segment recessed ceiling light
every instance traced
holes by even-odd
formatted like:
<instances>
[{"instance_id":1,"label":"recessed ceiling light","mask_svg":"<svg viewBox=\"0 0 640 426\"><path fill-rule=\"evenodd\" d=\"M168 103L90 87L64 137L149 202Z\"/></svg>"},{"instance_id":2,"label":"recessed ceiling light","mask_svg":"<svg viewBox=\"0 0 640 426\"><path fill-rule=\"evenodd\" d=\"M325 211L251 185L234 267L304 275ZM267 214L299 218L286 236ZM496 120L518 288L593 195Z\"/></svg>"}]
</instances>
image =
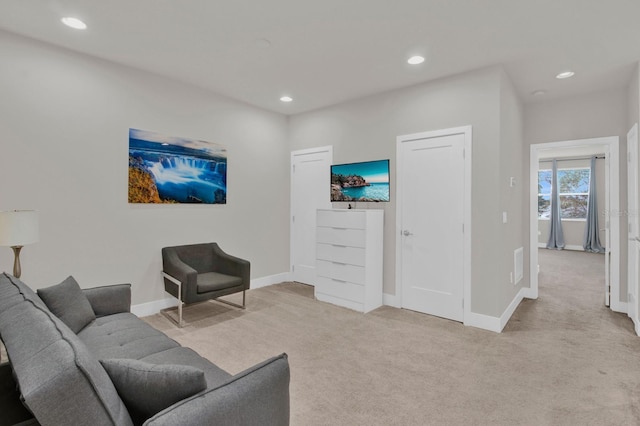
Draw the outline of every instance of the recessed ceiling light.
<instances>
[{"instance_id":1,"label":"recessed ceiling light","mask_svg":"<svg viewBox=\"0 0 640 426\"><path fill-rule=\"evenodd\" d=\"M572 71L567 71L557 74L556 77L558 79L564 79L569 78L575 75L576 74Z\"/></svg>"},{"instance_id":2,"label":"recessed ceiling light","mask_svg":"<svg viewBox=\"0 0 640 426\"><path fill-rule=\"evenodd\" d=\"M531 93L532 96L537 97L545 95L547 93L546 90L545 90L539 89L541 90L536 90L532 92Z\"/></svg>"},{"instance_id":3,"label":"recessed ceiling light","mask_svg":"<svg viewBox=\"0 0 640 426\"><path fill-rule=\"evenodd\" d=\"M294 100L289 96L283 96L279 99L283 102L291 102Z\"/></svg>"},{"instance_id":4,"label":"recessed ceiling light","mask_svg":"<svg viewBox=\"0 0 640 426\"><path fill-rule=\"evenodd\" d=\"M421 56L412 56L406 61L410 64L413 65L417 65L423 63L425 60L425 58Z\"/></svg>"},{"instance_id":5,"label":"recessed ceiling light","mask_svg":"<svg viewBox=\"0 0 640 426\"><path fill-rule=\"evenodd\" d=\"M63 17L61 20L64 24L72 28L76 29L83 30L87 28L87 26L84 22L77 18L73 17Z\"/></svg>"}]
</instances>

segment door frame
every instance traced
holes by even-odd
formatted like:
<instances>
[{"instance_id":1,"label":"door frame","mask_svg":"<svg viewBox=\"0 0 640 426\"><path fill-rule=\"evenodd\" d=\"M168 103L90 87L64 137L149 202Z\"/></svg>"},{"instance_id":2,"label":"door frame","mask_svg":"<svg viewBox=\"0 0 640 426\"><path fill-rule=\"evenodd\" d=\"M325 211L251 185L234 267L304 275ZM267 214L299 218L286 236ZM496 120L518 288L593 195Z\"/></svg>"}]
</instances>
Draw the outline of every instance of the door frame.
<instances>
[{"instance_id":1,"label":"door frame","mask_svg":"<svg viewBox=\"0 0 640 426\"><path fill-rule=\"evenodd\" d=\"M640 204L638 188L638 165L639 154L638 135L638 123L635 123L627 133L627 185L628 189L627 200L627 213L628 222L633 221L633 226L628 226L628 257L627 290L627 313L633 322L636 334L640 336L640 323L638 313L638 301L640 265L638 261L638 251L640 247L638 237L640 233L638 228L640 224L638 217L639 212L638 207ZM632 139L634 143L629 143Z\"/></svg>"},{"instance_id":2,"label":"door frame","mask_svg":"<svg viewBox=\"0 0 640 426\"><path fill-rule=\"evenodd\" d=\"M397 136L396 159L396 228L395 232L396 240L396 269L395 273L396 283L396 294L398 302L402 307L402 287L403 283L402 270L402 244L398 242L402 232L403 183L402 178L403 162L401 152L403 143L424 139L435 138L460 134L464 134L464 149L463 153L464 165L463 224L464 233L463 238L463 323L468 326L471 318L471 230L471 204L472 182L472 125L458 127Z\"/></svg>"},{"instance_id":3,"label":"door frame","mask_svg":"<svg viewBox=\"0 0 640 426\"><path fill-rule=\"evenodd\" d=\"M328 153L330 159L328 167L333 163L333 146L331 145L312 148L292 151L290 159L290 228L290 243L289 247L290 255L289 279L293 281L294 273L293 269L294 265L294 254L295 250L294 233L294 185L293 183L295 178L294 159L299 156L311 155L324 152ZM324 208L331 208L332 205L330 201L330 181L326 182L327 188L327 206L321 206Z\"/></svg>"},{"instance_id":4,"label":"door frame","mask_svg":"<svg viewBox=\"0 0 640 426\"><path fill-rule=\"evenodd\" d=\"M605 178L607 195L609 199L609 211L607 216L610 236L609 259L604 258L610 262L610 307L613 311L626 312L626 305L620 302L620 259L621 241L620 229L619 156L619 136L605 137L534 144L530 146L530 249L530 289L526 292L525 297L534 299L538 298L538 206L538 176L540 153L545 150L560 148L566 148L601 145L607 148L605 155L609 164Z\"/></svg>"}]
</instances>

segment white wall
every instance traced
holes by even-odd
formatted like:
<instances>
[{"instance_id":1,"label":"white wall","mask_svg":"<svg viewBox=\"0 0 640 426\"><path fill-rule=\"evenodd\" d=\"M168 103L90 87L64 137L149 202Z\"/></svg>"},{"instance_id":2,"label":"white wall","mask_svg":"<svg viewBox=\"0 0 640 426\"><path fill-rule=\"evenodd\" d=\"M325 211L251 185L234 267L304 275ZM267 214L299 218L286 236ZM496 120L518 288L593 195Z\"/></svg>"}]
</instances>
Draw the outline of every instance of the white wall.
<instances>
[{"instance_id":1,"label":"white wall","mask_svg":"<svg viewBox=\"0 0 640 426\"><path fill-rule=\"evenodd\" d=\"M164 246L217 240L225 251L252 261L252 279L289 271L289 148L287 144L287 118L222 97L191 86L2 32L0 36L0 155L0 210L19 209L37 209L40 217L40 242L22 250L23 280L35 288L56 284L70 274L75 276L83 287L122 282L133 283L133 304L165 298L160 277L161 263L160 249ZM228 149L228 196L226 205L131 205L127 203L128 163L128 131L130 127L225 144ZM10 248L0 248L0 269L11 272L13 257Z\"/></svg>"},{"instance_id":2,"label":"white wall","mask_svg":"<svg viewBox=\"0 0 640 426\"><path fill-rule=\"evenodd\" d=\"M488 250L486 246L502 242L504 233L517 228L522 215L522 187L515 192L502 188L508 176L519 176L522 152L521 119L519 103L502 70L494 67L393 91L290 117L290 140L292 150L328 145L333 145L335 163L391 158L391 203L370 206L385 209L384 292L390 295L398 294L395 281L396 220L395 213L395 170L396 136L467 125L473 126L472 193L473 206L472 225L472 290L471 311L499 318L508 304L506 300L518 289L509 284L509 275L506 269L513 263L513 249L525 245L520 228L509 242L508 261L502 250ZM501 211L506 209L513 213L514 222L508 227L502 226ZM509 125L501 126L501 117L514 119ZM508 156L501 159L501 148L509 148ZM504 112L500 109L502 101L509 103ZM501 143L501 132L505 132L504 139Z\"/></svg>"},{"instance_id":3,"label":"white wall","mask_svg":"<svg viewBox=\"0 0 640 426\"><path fill-rule=\"evenodd\" d=\"M524 110L525 121L524 128L525 142L527 146L533 144L611 136L618 136L620 141L620 160L617 166L620 178L620 207L625 210L627 202L626 138L627 128L627 90L622 88L601 92L597 92L560 100L543 101L527 104ZM620 293L622 302L626 302L627 291L627 223L623 219L620 223L620 239L621 243L620 264ZM524 167L528 169L529 161L529 153L527 149ZM529 178L527 175L527 186Z\"/></svg>"},{"instance_id":4,"label":"white wall","mask_svg":"<svg viewBox=\"0 0 640 426\"><path fill-rule=\"evenodd\" d=\"M633 73L627 92L627 109L628 113L627 126L629 130L635 123L640 123L640 63L638 63Z\"/></svg>"},{"instance_id":5,"label":"white wall","mask_svg":"<svg viewBox=\"0 0 640 426\"><path fill-rule=\"evenodd\" d=\"M495 285L499 287L495 310L497 316L502 315L503 311L514 299L523 287L530 287L530 277L528 264L529 252L528 239L527 216L524 202L528 196L528 187L524 185L525 170L521 166L520 161L523 157L524 144L523 135L523 106L507 74L502 71L501 76L500 97L500 123L501 129L499 151L500 160L498 186L500 193L500 212L507 212L507 223L501 223L501 244L496 246L492 240L487 240L491 248L495 248L499 253L500 264L499 275ZM524 252L524 258L523 279L518 283L512 282L509 274L514 274L515 282L514 259L514 251L522 246ZM511 178L516 180L511 187ZM486 250L486 244L482 248Z\"/></svg>"}]
</instances>

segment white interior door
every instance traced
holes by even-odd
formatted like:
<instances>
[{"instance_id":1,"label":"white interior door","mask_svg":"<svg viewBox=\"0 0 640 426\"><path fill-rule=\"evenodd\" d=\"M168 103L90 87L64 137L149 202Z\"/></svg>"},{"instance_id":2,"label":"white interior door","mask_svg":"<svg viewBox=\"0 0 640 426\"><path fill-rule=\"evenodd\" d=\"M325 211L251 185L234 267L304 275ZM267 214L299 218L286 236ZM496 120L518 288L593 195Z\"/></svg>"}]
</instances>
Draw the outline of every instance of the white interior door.
<instances>
[{"instance_id":1,"label":"white interior door","mask_svg":"<svg viewBox=\"0 0 640 426\"><path fill-rule=\"evenodd\" d=\"M629 132L627 136L628 162L627 168L628 174L628 209L628 268L628 316L631 318L638 329L638 297L639 275L640 269L639 260L640 230L638 190L638 126L636 123Z\"/></svg>"},{"instance_id":2,"label":"white interior door","mask_svg":"<svg viewBox=\"0 0 640 426\"><path fill-rule=\"evenodd\" d=\"M316 241L316 209L321 208L331 208L330 195L330 166L332 162L332 146L318 148L292 152L291 159L291 263L292 280L312 285L315 285Z\"/></svg>"},{"instance_id":3,"label":"white interior door","mask_svg":"<svg viewBox=\"0 0 640 426\"><path fill-rule=\"evenodd\" d=\"M464 159L465 133L459 133L411 140L399 140L398 159L398 197L400 221L400 269L402 307L458 321L463 321L464 277L464 233L463 226L465 218L465 163Z\"/></svg>"}]
</instances>

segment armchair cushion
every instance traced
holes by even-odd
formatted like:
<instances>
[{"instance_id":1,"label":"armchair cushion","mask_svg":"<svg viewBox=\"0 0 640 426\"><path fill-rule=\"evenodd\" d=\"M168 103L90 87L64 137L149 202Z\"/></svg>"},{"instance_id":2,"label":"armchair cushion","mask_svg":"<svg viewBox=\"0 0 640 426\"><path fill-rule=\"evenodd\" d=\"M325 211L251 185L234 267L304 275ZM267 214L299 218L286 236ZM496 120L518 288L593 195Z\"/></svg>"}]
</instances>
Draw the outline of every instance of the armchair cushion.
<instances>
[{"instance_id":1,"label":"armchair cushion","mask_svg":"<svg viewBox=\"0 0 640 426\"><path fill-rule=\"evenodd\" d=\"M174 364L158 365L131 359L109 359L100 361L112 380L119 394L131 415L135 425L141 424L147 419L177 402L201 392L207 388L204 372L194 367Z\"/></svg>"},{"instance_id":2,"label":"armchair cushion","mask_svg":"<svg viewBox=\"0 0 640 426\"><path fill-rule=\"evenodd\" d=\"M97 319L89 301L82 291L74 278L70 276L61 283L44 289L37 290L37 294L44 302L52 313L55 315L64 323L76 334L80 331L87 325Z\"/></svg>"},{"instance_id":3,"label":"armchair cushion","mask_svg":"<svg viewBox=\"0 0 640 426\"><path fill-rule=\"evenodd\" d=\"M232 276L215 272L209 272L205 273L197 274L197 291L199 294L208 292L230 288L230 287L241 286L243 282L241 277Z\"/></svg>"}]
</instances>

